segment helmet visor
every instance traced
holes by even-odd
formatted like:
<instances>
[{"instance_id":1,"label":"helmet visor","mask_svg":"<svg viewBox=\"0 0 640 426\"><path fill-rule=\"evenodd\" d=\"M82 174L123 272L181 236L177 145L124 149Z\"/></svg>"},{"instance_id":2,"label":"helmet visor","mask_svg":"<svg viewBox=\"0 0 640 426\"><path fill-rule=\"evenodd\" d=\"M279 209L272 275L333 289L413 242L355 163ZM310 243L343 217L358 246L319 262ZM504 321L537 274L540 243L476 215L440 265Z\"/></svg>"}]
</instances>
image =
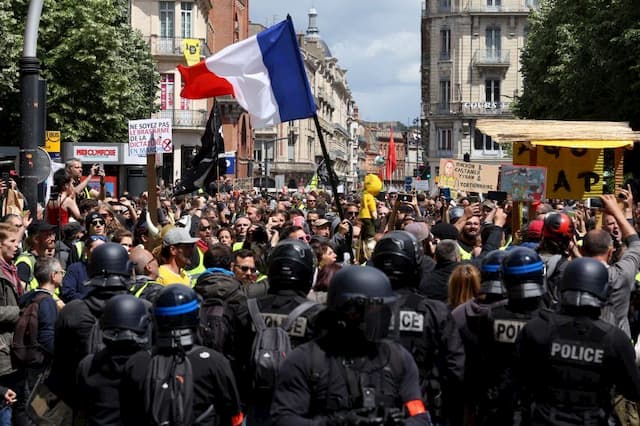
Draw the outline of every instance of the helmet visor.
<instances>
[{"instance_id":1,"label":"helmet visor","mask_svg":"<svg viewBox=\"0 0 640 426\"><path fill-rule=\"evenodd\" d=\"M345 305L343 312L347 323L354 327L357 327L367 341L375 342L380 340L387 336L389 329L392 314L390 306L381 298L356 298Z\"/></svg>"}]
</instances>

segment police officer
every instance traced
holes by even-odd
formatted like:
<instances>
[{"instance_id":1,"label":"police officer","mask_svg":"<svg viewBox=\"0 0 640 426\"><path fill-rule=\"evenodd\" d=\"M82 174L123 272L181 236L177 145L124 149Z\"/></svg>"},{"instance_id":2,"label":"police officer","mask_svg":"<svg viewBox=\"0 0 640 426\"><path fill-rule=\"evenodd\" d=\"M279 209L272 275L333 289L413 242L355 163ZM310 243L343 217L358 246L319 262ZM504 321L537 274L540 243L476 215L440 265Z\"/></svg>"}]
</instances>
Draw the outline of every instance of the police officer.
<instances>
[{"instance_id":1,"label":"police officer","mask_svg":"<svg viewBox=\"0 0 640 426\"><path fill-rule=\"evenodd\" d=\"M481 283L478 296L452 310L452 315L458 327L464 346L465 354L480 354L479 336L490 315L492 309L505 305L507 296L502 277L502 262L507 253L503 250L492 250L482 260L480 268L481 272ZM477 375L483 371L481 357L471 355L465 358L464 393L466 407L474 407L473 401L482 390L481 380Z\"/></svg>"},{"instance_id":2,"label":"police officer","mask_svg":"<svg viewBox=\"0 0 640 426\"><path fill-rule=\"evenodd\" d=\"M422 246L412 234L406 231L393 231L384 235L377 243L371 257L370 264L386 274L394 290L399 294L399 300L394 310L394 319L392 323L392 337L408 350L413 356L419 369L422 389L433 421L437 424L460 424L461 405L456 407L457 394L463 378L465 358L463 345L457 328L448 308L443 302L432 300L418 293L417 289L421 279Z\"/></svg>"},{"instance_id":3,"label":"police officer","mask_svg":"<svg viewBox=\"0 0 640 426\"><path fill-rule=\"evenodd\" d=\"M243 420L236 384L229 363L223 355L211 349L196 345L196 332L199 322L200 305L196 292L181 283L167 286L157 294L153 307L157 339L152 352L141 351L132 356L125 365L120 390L121 420L126 425L159 424L192 425L224 425L239 426Z\"/></svg>"},{"instance_id":4,"label":"police officer","mask_svg":"<svg viewBox=\"0 0 640 426\"><path fill-rule=\"evenodd\" d=\"M67 303L58 316L55 327L56 341L51 373L48 379L50 389L68 404L74 408L78 394L74 388L74 379L79 362L88 354L97 352L102 342L95 339L95 330L100 328L94 326L102 315L106 302L115 295L127 293L130 283L131 266L126 248L117 243L104 243L94 249L87 268L90 279L85 285L89 290L84 299L77 299Z\"/></svg>"},{"instance_id":5,"label":"police officer","mask_svg":"<svg viewBox=\"0 0 640 426\"><path fill-rule=\"evenodd\" d=\"M327 304L328 309L319 315L327 332L312 342L305 343L289 353L281 369L272 404L273 425L282 426L309 424L346 425L375 425L390 424L423 425L429 424L429 419L422 400L417 367L409 352L400 345L384 338L388 334L392 312L392 305L397 299L385 274L375 268L367 266L347 266L336 273L329 286Z\"/></svg>"},{"instance_id":6,"label":"police officer","mask_svg":"<svg viewBox=\"0 0 640 426\"><path fill-rule=\"evenodd\" d=\"M591 258L578 258L568 263L563 273L560 288L560 312L545 310L523 328L516 344L519 356L517 372L531 409L529 425L557 424L570 425L608 425L609 416L612 412L611 399L612 389L630 401L640 401L640 379L632 346L625 334L619 329L599 319L601 309L607 298L608 269L599 261Z\"/></svg>"},{"instance_id":7,"label":"police officer","mask_svg":"<svg viewBox=\"0 0 640 426\"><path fill-rule=\"evenodd\" d=\"M268 260L268 267L269 287L267 295L248 300L247 304L253 304L268 326L281 323L295 308L307 301L306 297L311 289L316 273L316 257L312 249L307 243L297 239L285 239L278 243L274 248ZM247 419L248 425L269 424L269 409L271 395L258 395L249 383L245 373L236 371L237 376L242 383L242 393L243 401L250 407L247 411ZM294 323L289 332L292 347L311 340L314 335L313 323L315 316L321 309L321 305L315 305L303 312ZM239 350L247 356L251 356L251 348L255 334L253 320L249 319L249 326L244 328ZM250 365L250 360L246 359L245 365Z\"/></svg>"},{"instance_id":8,"label":"police officer","mask_svg":"<svg viewBox=\"0 0 640 426\"><path fill-rule=\"evenodd\" d=\"M123 368L129 357L149 345L151 332L151 323L148 308L143 301L132 295L124 294L115 296L106 303L100 322L105 348L96 354L89 354L80 362L77 375L79 403L78 408L84 412L88 424L97 425L110 425L121 424L119 391Z\"/></svg>"},{"instance_id":9,"label":"police officer","mask_svg":"<svg viewBox=\"0 0 640 426\"><path fill-rule=\"evenodd\" d=\"M537 253L529 248L518 247L509 251L502 263L503 282L507 292L507 304L492 307L489 315L485 316L479 332L479 371L472 371L473 377L479 382L471 385L479 391L471 414L475 419L477 424L514 424L519 414L519 400L511 374L515 360L515 341L522 327L538 312L542 305L544 268L544 263Z\"/></svg>"}]
</instances>

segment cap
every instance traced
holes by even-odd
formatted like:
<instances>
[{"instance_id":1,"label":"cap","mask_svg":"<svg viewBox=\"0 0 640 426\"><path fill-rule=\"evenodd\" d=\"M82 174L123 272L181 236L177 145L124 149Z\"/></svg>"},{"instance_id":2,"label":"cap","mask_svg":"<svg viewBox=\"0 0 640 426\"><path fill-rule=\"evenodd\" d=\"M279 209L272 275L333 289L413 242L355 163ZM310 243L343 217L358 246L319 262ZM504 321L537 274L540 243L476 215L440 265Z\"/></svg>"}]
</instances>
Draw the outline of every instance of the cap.
<instances>
[{"instance_id":1,"label":"cap","mask_svg":"<svg viewBox=\"0 0 640 426\"><path fill-rule=\"evenodd\" d=\"M85 219L85 224L90 224L93 220L97 219L104 220L102 216L97 212L93 211L95 212L92 212L88 213Z\"/></svg>"},{"instance_id":2,"label":"cap","mask_svg":"<svg viewBox=\"0 0 640 426\"><path fill-rule=\"evenodd\" d=\"M482 207L485 208L492 210L495 208L495 205L493 201L491 200L484 200L481 204Z\"/></svg>"},{"instance_id":3,"label":"cap","mask_svg":"<svg viewBox=\"0 0 640 426\"><path fill-rule=\"evenodd\" d=\"M189 231L185 228L178 228L174 227L165 234L163 238L163 246L167 246L183 244L193 244L200 239L199 238L195 238L190 235Z\"/></svg>"},{"instance_id":4,"label":"cap","mask_svg":"<svg viewBox=\"0 0 640 426\"><path fill-rule=\"evenodd\" d=\"M458 236L458 230L454 225L446 223L438 223L431 228L431 232L433 236L441 240L448 239L457 240Z\"/></svg>"},{"instance_id":5,"label":"cap","mask_svg":"<svg viewBox=\"0 0 640 426\"><path fill-rule=\"evenodd\" d=\"M44 232L51 231L57 229L57 226L55 225L50 224L44 221L38 220L39 221L35 221L29 226L28 230L30 234L35 234L40 232Z\"/></svg>"},{"instance_id":6,"label":"cap","mask_svg":"<svg viewBox=\"0 0 640 426\"><path fill-rule=\"evenodd\" d=\"M407 224L404 228L404 230L410 233L415 236L418 241L420 242L429 237L430 233L429 228L427 224L423 222L412 222L414 223Z\"/></svg>"},{"instance_id":7,"label":"cap","mask_svg":"<svg viewBox=\"0 0 640 426\"><path fill-rule=\"evenodd\" d=\"M398 211L404 213L414 213L414 210L412 206L408 204L403 204L399 206Z\"/></svg>"},{"instance_id":8,"label":"cap","mask_svg":"<svg viewBox=\"0 0 640 426\"><path fill-rule=\"evenodd\" d=\"M78 222L68 222L67 224L63 225L61 229L64 237L66 239L70 239L75 236L78 232L83 231L84 231L84 227Z\"/></svg>"},{"instance_id":9,"label":"cap","mask_svg":"<svg viewBox=\"0 0 640 426\"><path fill-rule=\"evenodd\" d=\"M314 221L313 224L314 227L321 227L331 223L329 221L329 220L321 218Z\"/></svg>"}]
</instances>

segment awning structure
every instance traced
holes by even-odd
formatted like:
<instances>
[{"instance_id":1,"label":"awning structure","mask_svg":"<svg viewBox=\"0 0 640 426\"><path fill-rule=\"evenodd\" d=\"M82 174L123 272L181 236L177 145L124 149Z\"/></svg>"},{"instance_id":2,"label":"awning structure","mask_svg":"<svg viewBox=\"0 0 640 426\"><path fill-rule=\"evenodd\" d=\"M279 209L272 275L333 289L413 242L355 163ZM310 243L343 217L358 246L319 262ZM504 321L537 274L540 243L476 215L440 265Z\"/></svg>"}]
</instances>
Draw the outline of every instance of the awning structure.
<instances>
[{"instance_id":1,"label":"awning structure","mask_svg":"<svg viewBox=\"0 0 640 426\"><path fill-rule=\"evenodd\" d=\"M477 119L476 128L481 132L491 137L494 142L502 143L524 142L533 146L537 145L576 148L614 148L632 146L635 141L640 141L640 132L632 130L627 122L573 121L545 120L489 119Z\"/></svg>"}]
</instances>

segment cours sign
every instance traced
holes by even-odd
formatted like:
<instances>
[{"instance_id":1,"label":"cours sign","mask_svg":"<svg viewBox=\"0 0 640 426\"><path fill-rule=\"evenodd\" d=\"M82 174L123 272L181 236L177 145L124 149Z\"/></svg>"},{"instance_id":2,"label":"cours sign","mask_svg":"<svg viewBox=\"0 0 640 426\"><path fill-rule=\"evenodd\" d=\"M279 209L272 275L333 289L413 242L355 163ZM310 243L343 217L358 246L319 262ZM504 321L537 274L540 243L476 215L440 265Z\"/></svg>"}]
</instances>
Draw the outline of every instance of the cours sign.
<instances>
[{"instance_id":1,"label":"cours sign","mask_svg":"<svg viewBox=\"0 0 640 426\"><path fill-rule=\"evenodd\" d=\"M144 156L154 154L170 153L173 152L172 137L172 124L170 119L145 119L141 120L133 120L129 121L129 156Z\"/></svg>"}]
</instances>

